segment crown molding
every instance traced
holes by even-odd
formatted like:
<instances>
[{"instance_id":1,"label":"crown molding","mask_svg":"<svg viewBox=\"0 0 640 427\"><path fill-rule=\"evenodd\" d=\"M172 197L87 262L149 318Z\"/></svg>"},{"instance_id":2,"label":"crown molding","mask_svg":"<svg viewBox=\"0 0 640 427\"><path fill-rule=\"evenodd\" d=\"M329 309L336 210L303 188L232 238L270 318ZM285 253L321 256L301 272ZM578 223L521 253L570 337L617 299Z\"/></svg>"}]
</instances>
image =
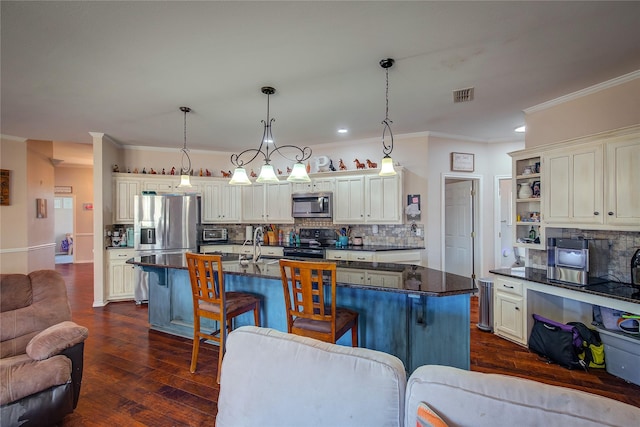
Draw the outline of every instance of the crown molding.
<instances>
[{"instance_id":1,"label":"crown molding","mask_svg":"<svg viewBox=\"0 0 640 427\"><path fill-rule=\"evenodd\" d=\"M0 139L5 140L19 142L23 142L27 141L28 138L26 138L14 136L4 134L0 134Z\"/></svg>"},{"instance_id":2,"label":"crown molding","mask_svg":"<svg viewBox=\"0 0 640 427\"><path fill-rule=\"evenodd\" d=\"M560 104L586 96L600 91L606 89L629 82L640 77L640 70L635 71L627 74L586 88L560 97L523 110L525 114L528 114L544 110Z\"/></svg>"}]
</instances>

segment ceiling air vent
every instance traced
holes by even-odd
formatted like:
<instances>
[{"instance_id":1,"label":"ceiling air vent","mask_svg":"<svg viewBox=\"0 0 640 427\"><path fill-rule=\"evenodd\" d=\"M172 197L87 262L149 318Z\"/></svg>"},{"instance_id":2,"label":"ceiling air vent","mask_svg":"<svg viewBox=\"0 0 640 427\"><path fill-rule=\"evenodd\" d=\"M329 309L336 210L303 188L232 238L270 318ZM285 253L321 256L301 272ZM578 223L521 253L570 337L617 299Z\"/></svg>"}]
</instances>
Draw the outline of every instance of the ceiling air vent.
<instances>
[{"instance_id":1,"label":"ceiling air vent","mask_svg":"<svg viewBox=\"0 0 640 427\"><path fill-rule=\"evenodd\" d=\"M453 92L453 97L454 103L465 102L472 101L474 96L474 88L472 87L470 88L461 89L455 90Z\"/></svg>"}]
</instances>

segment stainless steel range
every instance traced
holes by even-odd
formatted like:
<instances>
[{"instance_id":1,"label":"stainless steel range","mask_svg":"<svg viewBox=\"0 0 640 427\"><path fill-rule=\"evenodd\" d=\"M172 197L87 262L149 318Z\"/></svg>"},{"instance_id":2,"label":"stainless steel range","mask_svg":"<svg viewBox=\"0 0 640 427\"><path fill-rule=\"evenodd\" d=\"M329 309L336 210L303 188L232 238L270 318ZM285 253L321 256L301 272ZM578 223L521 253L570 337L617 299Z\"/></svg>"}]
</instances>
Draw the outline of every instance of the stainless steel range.
<instances>
[{"instance_id":1,"label":"stainless steel range","mask_svg":"<svg viewBox=\"0 0 640 427\"><path fill-rule=\"evenodd\" d=\"M314 258L319 259L325 257L325 248L328 247L335 246L336 238L335 230L331 229L302 228L300 231L300 246L286 246L283 250L283 255L286 257L291 257Z\"/></svg>"}]
</instances>

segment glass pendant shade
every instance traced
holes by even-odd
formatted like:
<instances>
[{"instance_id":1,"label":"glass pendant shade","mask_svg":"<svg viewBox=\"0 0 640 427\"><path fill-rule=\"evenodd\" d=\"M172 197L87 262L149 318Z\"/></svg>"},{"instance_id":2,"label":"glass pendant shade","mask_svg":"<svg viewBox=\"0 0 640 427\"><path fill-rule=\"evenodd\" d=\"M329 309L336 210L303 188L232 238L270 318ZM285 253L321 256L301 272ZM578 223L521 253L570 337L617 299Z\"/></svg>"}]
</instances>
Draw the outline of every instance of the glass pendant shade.
<instances>
[{"instance_id":1,"label":"glass pendant shade","mask_svg":"<svg viewBox=\"0 0 640 427\"><path fill-rule=\"evenodd\" d=\"M237 167L234 171L233 175L230 181L229 180L229 184L234 185L251 185L251 181L250 181L246 172L245 168L241 167Z\"/></svg>"},{"instance_id":2,"label":"glass pendant shade","mask_svg":"<svg viewBox=\"0 0 640 427\"><path fill-rule=\"evenodd\" d=\"M192 187L191 183L190 182L190 177L187 173L183 171L180 178L180 184L177 186L180 188L188 187Z\"/></svg>"},{"instance_id":3,"label":"glass pendant shade","mask_svg":"<svg viewBox=\"0 0 640 427\"><path fill-rule=\"evenodd\" d=\"M269 164L264 164L261 169L261 171L256 181L256 182L261 183L275 183L279 182L279 180L275 173L273 166Z\"/></svg>"},{"instance_id":4,"label":"glass pendant shade","mask_svg":"<svg viewBox=\"0 0 640 427\"><path fill-rule=\"evenodd\" d=\"M287 179L287 181L292 182L310 182L311 180L307 173L305 165L301 162L294 163L294 165L291 173Z\"/></svg>"},{"instance_id":5,"label":"glass pendant shade","mask_svg":"<svg viewBox=\"0 0 640 427\"><path fill-rule=\"evenodd\" d=\"M393 165L393 161L391 157L387 155L382 159L381 164L381 169L379 173L379 176L391 176L396 175L396 172Z\"/></svg>"}]
</instances>

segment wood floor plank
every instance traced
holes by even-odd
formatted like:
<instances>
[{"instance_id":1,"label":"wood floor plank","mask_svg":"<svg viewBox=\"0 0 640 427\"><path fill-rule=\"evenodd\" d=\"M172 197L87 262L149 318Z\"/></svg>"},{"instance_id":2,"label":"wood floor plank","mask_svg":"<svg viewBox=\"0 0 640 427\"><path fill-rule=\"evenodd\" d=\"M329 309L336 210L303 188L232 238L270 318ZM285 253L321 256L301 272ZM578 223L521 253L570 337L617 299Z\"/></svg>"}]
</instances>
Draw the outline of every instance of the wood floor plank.
<instances>
[{"instance_id":1,"label":"wood floor plank","mask_svg":"<svg viewBox=\"0 0 640 427\"><path fill-rule=\"evenodd\" d=\"M220 387L216 382L218 352L215 346L203 345L200 352L196 374L189 373L192 340L149 330L147 306L128 302L111 303L104 307L93 308L93 264L60 264L55 267L65 278L74 321L89 328L90 333L85 345L85 358L83 382L78 406L74 412L66 417L61 425L65 427L88 426L168 426L214 426ZM477 298L472 297L470 323L471 346L470 365L473 371L504 374L586 391L605 396L640 407L640 386L633 385L602 370L572 371L546 363L525 348L478 329L476 325L478 320Z\"/></svg>"}]
</instances>

